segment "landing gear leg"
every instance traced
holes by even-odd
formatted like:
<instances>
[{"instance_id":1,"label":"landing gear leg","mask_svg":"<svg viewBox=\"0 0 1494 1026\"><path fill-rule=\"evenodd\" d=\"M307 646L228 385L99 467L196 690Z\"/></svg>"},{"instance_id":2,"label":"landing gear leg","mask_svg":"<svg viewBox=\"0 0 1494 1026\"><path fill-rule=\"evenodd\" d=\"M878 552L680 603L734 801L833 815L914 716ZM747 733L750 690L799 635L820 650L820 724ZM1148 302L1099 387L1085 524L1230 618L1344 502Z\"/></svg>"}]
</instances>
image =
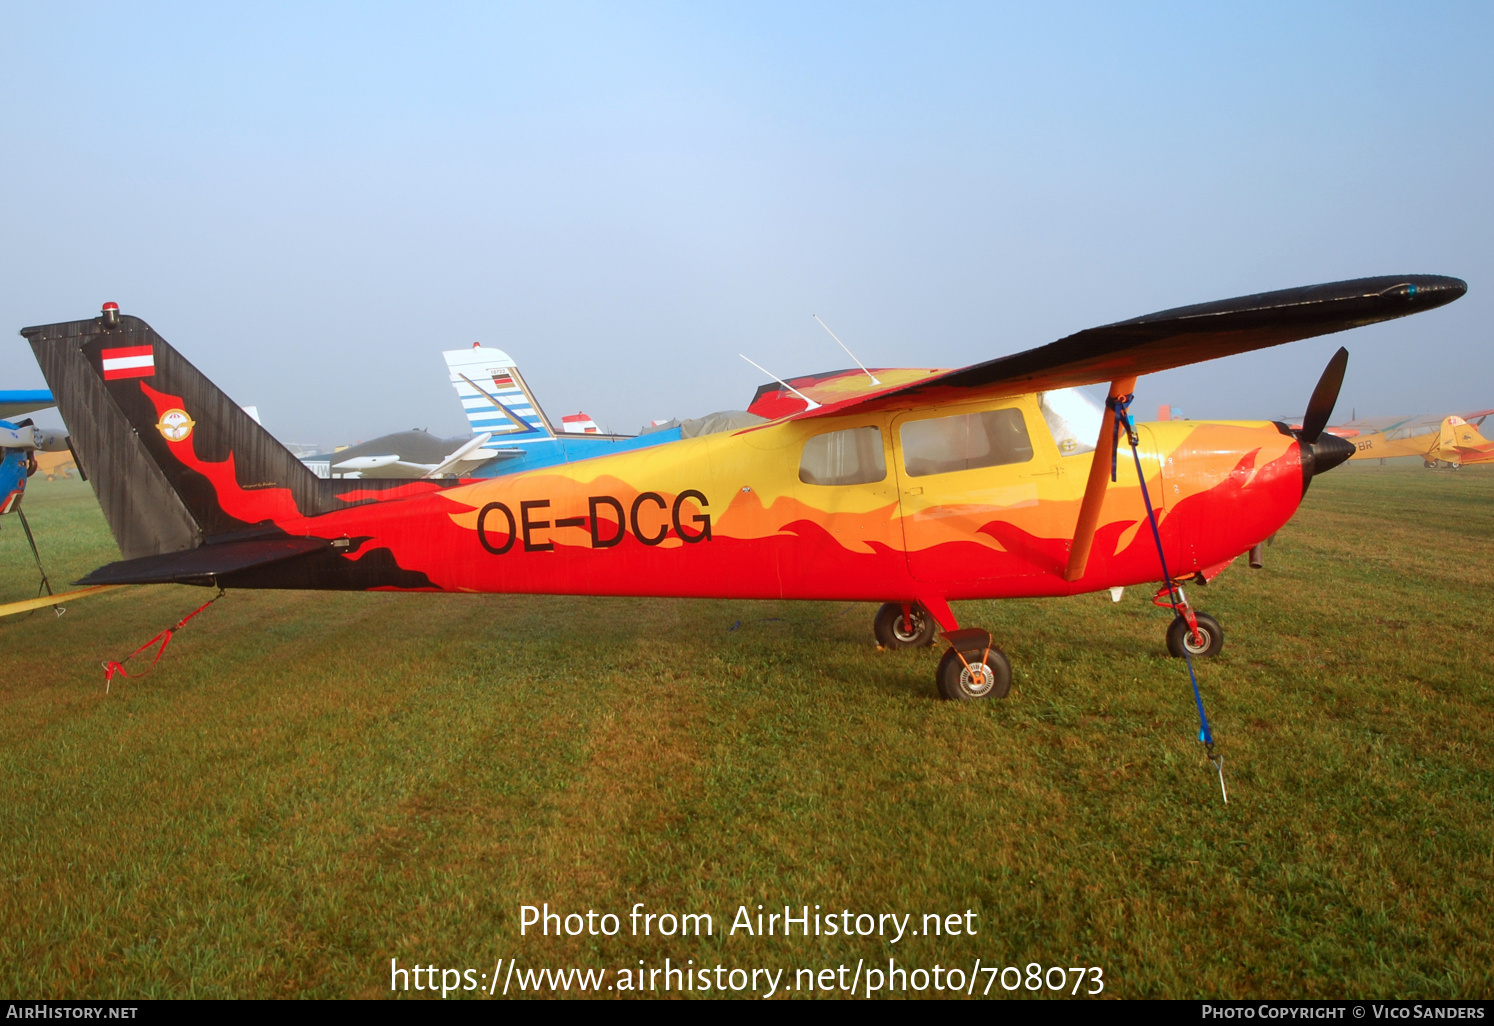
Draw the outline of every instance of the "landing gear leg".
<instances>
[{"instance_id":1,"label":"landing gear leg","mask_svg":"<svg viewBox=\"0 0 1494 1026\"><path fill-rule=\"evenodd\" d=\"M1007 697L1012 680L1010 663L1004 653L995 647L990 633L979 627L947 632L942 635L950 645L936 672L936 683L941 697L947 700L962 701Z\"/></svg>"}]
</instances>

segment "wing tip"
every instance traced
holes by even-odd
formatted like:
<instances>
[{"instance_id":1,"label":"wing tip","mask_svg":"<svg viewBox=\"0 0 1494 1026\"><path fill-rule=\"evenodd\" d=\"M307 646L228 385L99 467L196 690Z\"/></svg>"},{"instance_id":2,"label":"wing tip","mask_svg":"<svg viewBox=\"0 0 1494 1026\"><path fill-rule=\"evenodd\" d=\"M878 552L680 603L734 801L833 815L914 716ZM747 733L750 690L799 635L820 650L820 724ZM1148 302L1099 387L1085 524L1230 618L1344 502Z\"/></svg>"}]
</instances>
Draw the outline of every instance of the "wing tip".
<instances>
[{"instance_id":1,"label":"wing tip","mask_svg":"<svg viewBox=\"0 0 1494 1026\"><path fill-rule=\"evenodd\" d=\"M1466 281L1455 277L1431 274L1385 275L1302 286L1162 310L1104 327L1152 325L1158 322L1246 314L1269 314L1288 310L1323 309L1339 307L1348 304L1377 308L1371 319L1386 319L1443 306L1463 296L1468 288Z\"/></svg>"}]
</instances>

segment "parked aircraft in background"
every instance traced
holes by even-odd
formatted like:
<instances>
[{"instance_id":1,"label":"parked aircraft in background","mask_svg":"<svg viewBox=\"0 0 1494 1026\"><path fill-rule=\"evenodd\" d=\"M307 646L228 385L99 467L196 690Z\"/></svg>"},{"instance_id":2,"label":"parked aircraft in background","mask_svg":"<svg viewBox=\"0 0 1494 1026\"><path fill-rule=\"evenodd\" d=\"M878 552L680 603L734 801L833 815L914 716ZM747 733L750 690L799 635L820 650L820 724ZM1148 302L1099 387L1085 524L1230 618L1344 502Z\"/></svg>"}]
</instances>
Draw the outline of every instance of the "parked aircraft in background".
<instances>
[{"instance_id":1,"label":"parked aircraft in background","mask_svg":"<svg viewBox=\"0 0 1494 1026\"><path fill-rule=\"evenodd\" d=\"M320 477L334 479L482 479L665 443L682 437L680 425L634 437L601 432L589 416L578 414L562 418L562 430L557 432L510 357L504 351L475 344L469 348L443 352L451 380L473 433L467 437L439 438L419 429L387 435L331 452L305 455L300 458Z\"/></svg>"},{"instance_id":2,"label":"parked aircraft in background","mask_svg":"<svg viewBox=\"0 0 1494 1026\"><path fill-rule=\"evenodd\" d=\"M503 457L517 455L515 450L482 450L490 435L477 438L439 438L419 428L378 437L370 441L340 448L332 452L303 455L301 460L321 478L374 479L410 479L468 475L484 464Z\"/></svg>"},{"instance_id":3,"label":"parked aircraft in background","mask_svg":"<svg viewBox=\"0 0 1494 1026\"><path fill-rule=\"evenodd\" d=\"M47 598L0 605L0 616L53 604L52 588L42 565L33 534L21 506L28 481L38 470L38 455L66 454L69 448L68 441L63 432L36 428L30 418L20 415L55 405L51 393L44 390L0 391L0 408L9 419L0 419L0 516L13 513L19 521L36 563L40 579L39 591L47 592ZM59 616L64 608L56 606Z\"/></svg>"},{"instance_id":4,"label":"parked aircraft in background","mask_svg":"<svg viewBox=\"0 0 1494 1026\"><path fill-rule=\"evenodd\" d=\"M1465 462L1486 462L1477 458L1464 458L1459 448L1470 448L1475 456L1480 444L1485 444L1476 429L1494 410L1485 409L1451 417L1444 415L1425 415L1412 417L1355 419L1327 430L1351 441L1357 446L1353 459L1389 458L1419 456L1427 467L1447 466L1456 467ZM1456 437L1460 425L1468 429L1463 435L1469 445L1460 446Z\"/></svg>"},{"instance_id":5,"label":"parked aircraft in background","mask_svg":"<svg viewBox=\"0 0 1494 1026\"><path fill-rule=\"evenodd\" d=\"M38 472L45 481L70 480L77 479L79 474L71 452L52 452L38 451L35 457L38 467Z\"/></svg>"},{"instance_id":6,"label":"parked aircraft in background","mask_svg":"<svg viewBox=\"0 0 1494 1026\"><path fill-rule=\"evenodd\" d=\"M68 447L65 435L61 432L36 428L31 420L20 415L55 406L52 394L46 390L12 390L0 392L0 444L0 515L18 510L29 477L38 470L36 452L66 452Z\"/></svg>"},{"instance_id":7,"label":"parked aircraft in background","mask_svg":"<svg viewBox=\"0 0 1494 1026\"><path fill-rule=\"evenodd\" d=\"M1325 432L1348 359L1341 349L1314 390L1300 431L1279 423L1173 421L1115 429L1139 375L1374 323L1442 306L1467 291L1458 279L1418 274L1338 282L1174 309L1088 330L1026 352L947 372L921 370L822 375L794 392L775 382L779 406L771 421L609 451L592 435L560 440L594 444L588 457L481 480L319 480L143 321L115 314L23 329L55 394L123 556L80 584L176 582L238 587L861 600L885 602L873 625L884 645L928 644L937 625L950 645L935 675L940 694L956 700L1005 695L1011 666L987 631L958 628L950 600L1076 594L1157 581L1206 579L1279 529L1295 512L1312 478L1348 458L1354 446ZM476 429L507 446L538 431L539 408L501 402L498 375L472 376L464 366L459 377L473 388L468 415L492 418ZM1219 623L1189 606L1180 589L1163 588L1178 616L1167 631L1170 652L1214 654L1224 643ZM1093 438L1068 436L1074 420L1043 397L1077 386L1108 382L1111 401ZM148 354L149 371L125 379L109 375L110 359L122 351ZM1143 508L1143 488L1159 514L1153 523Z\"/></svg>"},{"instance_id":8,"label":"parked aircraft in background","mask_svg":"<svg viewBox=\"0 0 1494 1026\"><path fill-rule=\"evenodd\" d=\"M1460 416L1449 416L1442 422L1434 446L1422 455L1426 466L1442 465L1454 469L1460 469L1463 465L1494 462L1494 443L1483 437L1473 425Z\"/></svg>"},{"instance_id":9,"label":"parked aircraft in background","mask_svg":"<svg viewBox=\"0 0 1494 1026\"><path fill-rule=\"evenodd\" d=\"M11 421L25 414L54 406L55 402L49 390L0 390L0 419Z\"/></svg>"},{"instance_id":10,"label":"parked aircraft in background","mask_svg":"<svg viewBox=\"0 0 1494 1026\"><path fill-rule=\"evenodd\" d=\"M574 434L599 434L600 430L593 419L582 411L577 414L562 416L563 432Z\"/></svg>"}]
</instances>

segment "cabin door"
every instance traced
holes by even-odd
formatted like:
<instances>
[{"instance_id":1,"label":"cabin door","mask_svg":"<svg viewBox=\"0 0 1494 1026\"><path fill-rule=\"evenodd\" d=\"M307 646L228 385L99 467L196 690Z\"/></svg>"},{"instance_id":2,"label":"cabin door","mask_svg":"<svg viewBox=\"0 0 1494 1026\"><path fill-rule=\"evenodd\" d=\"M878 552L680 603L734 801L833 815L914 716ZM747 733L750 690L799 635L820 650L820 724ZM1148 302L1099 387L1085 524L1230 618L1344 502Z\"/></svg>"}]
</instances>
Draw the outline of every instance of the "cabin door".
<instances>
[{"instance_id":1,"label":"cabin door","mask_svg":"<svg viewBox=\"0 0 1494 1026\"><path fill-rule=\"evenodd\" d=\"M892 434L906 556L910 574L917 580L948 587L946 593L959 593L958 582L1012 580L1063 572L1072 531L1057 522L1068 511L1066 470L1035 405L1021 397L960 407L911 412L893 419Z\"/></svg>"}]
</instances>

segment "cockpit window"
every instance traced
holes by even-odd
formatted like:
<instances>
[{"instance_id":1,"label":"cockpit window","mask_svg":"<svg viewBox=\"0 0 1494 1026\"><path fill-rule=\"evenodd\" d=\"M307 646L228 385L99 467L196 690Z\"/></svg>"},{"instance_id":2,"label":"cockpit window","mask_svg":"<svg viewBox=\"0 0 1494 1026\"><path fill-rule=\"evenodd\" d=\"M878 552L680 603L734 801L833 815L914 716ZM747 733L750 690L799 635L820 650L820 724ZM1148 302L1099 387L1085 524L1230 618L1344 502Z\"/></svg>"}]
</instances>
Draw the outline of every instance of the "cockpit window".
<instances>
[{"instance_id":1,"label":"cockpit window","mask_svg":"<svg viewBox=\"0 0 1494 1026\"><path fill-rule=\"evenodd\" d=\"M1052 434L1060 455L1068 456L1093 452L1104 415L1103 408L1090 397L1077 389L1067 388L1039 393L1039 404L1046 423Z\"/></svg>"},{"instance_id":2,"label":"cockpit window","mask_svg":"<svg viewBox=\"0 0 1494 1026\"><path fill-rule=\"evenodd\" d=\"M799 475L801 482L818 485L846 485L879 482L886 478L886 468L881 431L876 425L837 431L815 436L807 441L802 454Z\"/></svg>"},{"instance_id":3,"label":"cockpit window","mask_svg":"<svg viewBox=\"0 0 1494 1026\"><path fill-rule=\"evenodd\" d=\"M1018 409L1000 409L971 414L906 422L899 428L906 472L913 477L1024 462L1033 459L1033 450L1022 414Z\"/></svg>"}]
</instances>

